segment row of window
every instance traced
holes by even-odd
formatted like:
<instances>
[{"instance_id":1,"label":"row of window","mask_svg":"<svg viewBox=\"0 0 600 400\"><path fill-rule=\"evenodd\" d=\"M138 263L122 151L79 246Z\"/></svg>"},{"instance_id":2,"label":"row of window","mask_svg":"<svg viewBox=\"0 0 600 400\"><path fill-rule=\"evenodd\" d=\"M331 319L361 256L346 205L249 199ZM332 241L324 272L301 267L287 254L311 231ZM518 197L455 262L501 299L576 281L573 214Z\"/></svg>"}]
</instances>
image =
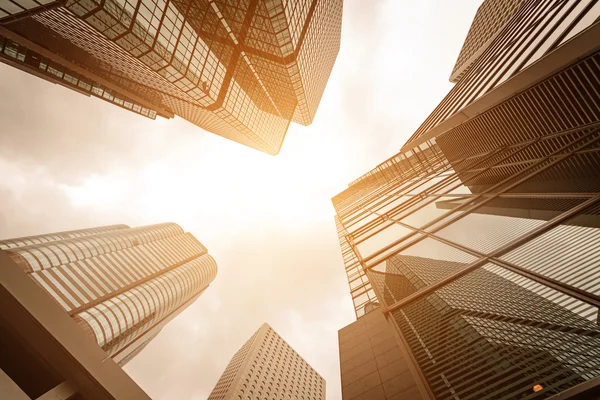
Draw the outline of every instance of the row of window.
<instances>
[{"instance_id":1,"label":"row of window","mask_svg":"<svg viewBox=\"0 0 600 400\"><path fill-rule=\"evenodd\" d=\"M67 264L133 247L140 244L144 244L162 240L177 235L184 237L182 229L175 224L161 224L155 226L127 229L76 238L44 243L11 249L10 252L18 255L27 261L30 271L38 271ZM198 247L200 252L206 252L205 248L196 241L189 238L190 246Z\"/></svg>"},{"instance_id":2,"label":"row of window","mask_svg":"<svg viewBox=\"0 0 600 400\"><path fill-rule=\"evenodd\" d=\"M90 326L99 345L107 349L109 354L113 354L133 340L144 330L148 329L188 300L196 296L209 285L216 275L217 269L214 259L206 254L193 260L159 275L124 292L110 298L78 314L81 319Z\"/></svg>"},{"instance_id":3,"label":"row of window","mask_svg":"<svg viewBox=\"0 0 600 400\"><path fill-rule=\"evenodd\" d=\"M24 237L0 240L0 250L4 250L14 248L27 246L73 238L77 238L85 236L98 234L130 228L126 225L111 225L113 226L108 226L93 228L61 232Z\"/></svg>"},{"instance_id":4,"label":"row of window","mask_svg":"<svg viewBox=\"0 0 600 400\"><path fill-rule=\"evenodd\" d=\"M236 354L232 359L209 398L211 400L229 399L231 394L237 393L240 398L260 399L260 400L273 398L280 399L284 398L303 399L324 399L324 380L268 325L264 324L246 343ZM245 365L244 371L239 369L240 365ZM230 386L236 381L236 387Z\"/></svg>"},{"instance_id":5,"label":"row of window","mask_svg":"<svg viewBox=\"0 0 600 400\"><path fill-rule=\"evenodd\" d=\"M121 250L50 268L34 272L30 275L39 283L69 311L85 308L87 304L92 303L114 292L134 284L193 257L197 257L206 253L187 235L178 236Z\"/></svg>"}]
</instances>

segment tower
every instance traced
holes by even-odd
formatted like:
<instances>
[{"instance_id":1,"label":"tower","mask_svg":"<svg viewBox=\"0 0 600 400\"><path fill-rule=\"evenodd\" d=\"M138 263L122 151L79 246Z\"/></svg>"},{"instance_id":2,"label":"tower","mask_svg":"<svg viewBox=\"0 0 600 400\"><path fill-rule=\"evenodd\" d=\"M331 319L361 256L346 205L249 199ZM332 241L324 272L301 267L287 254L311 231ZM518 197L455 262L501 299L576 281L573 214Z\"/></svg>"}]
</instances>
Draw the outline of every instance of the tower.
<instances>
[{"instance_id":1,"label":"tower","mask_svg":"<svg viewBox=\"0 0 600 400\"><path fill-rule=\"evenodd\" d=\"M173 222L130 229L127 225L117 225L19 238L0 241L0 248L11 260L55 301L112 358L121 366L141 351L146 344L159 333L160 329L196 299L215 278L217 271L216 263L201 243Z\"/></svg>"},{"instance_id":2,"label":"tower","mask_svg":"<svg viewBox=\"0 0 600 400\"><path fill-rule=\"evenodd\" d=\"M254 334L234 355L210 395L208 400L225 400L245 398L260 400L285 399L299 399L324 400L326 395L325 388L325 380L280 336L265 322Z\"/></svg>"},{"instance_id":3,"label":"tower","mask_svg":"<svg viewBox=\"0 0 600 400\"><path fill-rule=\"evenodd\" d=\"M56 0L44 1L6 0L0 6L0 61L34 75L89 96L93 96L149 118L179 116L208 131L270 154L278 154L291 120L306 126L312 122L339 50L341 29L342 0L256 0L241 2L198 0L107 0Z\"/></svg>"}]
</instances>

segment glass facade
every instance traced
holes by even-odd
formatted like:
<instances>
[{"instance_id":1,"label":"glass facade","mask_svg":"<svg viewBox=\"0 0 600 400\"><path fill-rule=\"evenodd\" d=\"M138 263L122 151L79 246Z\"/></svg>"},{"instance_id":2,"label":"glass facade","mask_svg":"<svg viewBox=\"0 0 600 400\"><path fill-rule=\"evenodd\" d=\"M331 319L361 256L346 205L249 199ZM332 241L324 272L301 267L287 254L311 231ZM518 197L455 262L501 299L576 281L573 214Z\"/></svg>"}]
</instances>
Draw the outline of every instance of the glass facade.
<instances>
[{"instance_id":1,"label":"glass facade","mask_svg":"<svg viewBox=\"0 0 600 400\"><path fill-rule=\"evenodd\" d=\"M316 400L322 400L326 399L325 386L325 380L301 357L296 353L292 347L267 324L263 324L232 358L207 400L228 400L232 399L265 400L295 399Z\"/></svg>"},{"instance_id":2,"label":"glass facade","mask_svg":"<svg viewBox=\"0 0 600 400\"><path fill-rule=\"evenodd\" d=\"M72 76L65 86L75 89L80 87L107 86L109 95L132 104L129 109L136 103L163 116L177 115L209 131L270 154L277 154L291 120L306 125L312 122L339 49L341 29L342 0L241 0L237 1L181 0L69 0L46 7L38 7L18 18L0 7L0 20L5 22L0 31L11 48L17 47L25 59L20 61L28 72L57 79L66 79L56 73ZM44 57L52 62L51 70L43 69L38 61ZM108 99L92 89L91 94ZM49 61L42 61L49 68Z\"/></svg>"},{"instance_id":3,"label":"glass facade","mask_svg":"<svg viewBox=\"0 0 600 400\"><path fill-rule=\"evenodd\" d=\"M0 242L0 250L4 251L41 287L49 293L104 350L122 364L133 357L162 327L169 320L200 294L215 278L217 271L216 263L202 244L175 224L168 223L137 228L119 225L5 240Z\"/></svg>"},{"instance_id":4,"label":"glass facade","mask_svg":"<svg viewBox=\"0 0 600 400\"><path fill-rule=\"evenodd\" d=\"M391 313L409 344L436 398L442 399L469 398L545 398L600 375L600 329L593 318L587 318L582 311L584 304L573 304L573 299L492 263L488 264ZM368 273L387 304L392 304L430 285L441 271L455 273L465 268L465 264L437 259L408 256L396 256L388 261L387 273L373 272ZM532 389L538 383L544 390L536 395Z\"/></svg>"},{"instance_id":5,"label":"glass facade","mask_svg":"<svg viewBox=\"0 0 600 400\"><path fill-rule=\"evenodd\" d=\"M589 35L595 38L595 27L600 16L600 6L595 0L573 0L567 1L545 0L540 2L530 0L524 1L513 17L476 60L472 62L471 66L442 101L411 137L407 143L418 143L418 138L441 132L442 124L452 117L461 116L460 112L469 106L498 89L497 94L515 91L508 82L516 85L519 81L511 78L526 75L534 64L552 60L551 54L562 47L577 48L577 42L568 43L573 39L587 30ZM580 44L593 39L580 38ZM554 72L549 68L549 76ZM579 57L587 55L585 51ZM572 58L562 58L566 61Z\"/></svg>"},{"instance_id":6,"label":"glass facade","mask_svg":"<svg viewBox=\"0 0 600 400\"><path fill-rule=\"evenodd\" d=\"M600 277L597 266L600 255L600 54L597 47L600 11L597 1L524 1L449 93L399 153L351 183L347 189L333 198L337 227L357 317L369 312L377 302L406 348L427 391L423 396L435 399L544 399L557 395L596 398L600 395ZM560 59L566 66L556 69L556 54L575 54L595 42L582 56ZM524 85L535 71L549 71Z\"/></svg>"},{"instance_id":7,"label":"glass facade","mask_svg":"<svg viewBox=\"0 0 600 400\"><path fill-rule=\"evenodd\" d=\"M54 83L56 83L88 96L93 96L133 112L151 119L155 119L157 114L156 110L151 109L121 94L117 90L110 89L99 83L87 78L76 72L58 63L52 61L7 38L0 36L0 60L10 65Z\"/></svg>"},{"instance_id":8,"label":"glass facade","mask_svg":"<svg viewBox=\"0 0 600 400\"><path fill-rule=\"evenodd\" d=\"M35 14L36 12L40 12L44 10L59 6L62 2L59 0L3 0L0 4L0 20L5 21L10 21L14 20Z\"/></svg>"},{"instance_id":9,"label":"glass facade","mask_svg":"<svg viewBox=\"0 0 600 400\"><path fill-rule=\"evenodd\" d=\"M450 78L450 81L457 82L469 67L473 61L477 59L485 49L502 30L519 9L524 0L487 0L482 3L477 12L460 52Z\"/></svg>"}]
</instances>

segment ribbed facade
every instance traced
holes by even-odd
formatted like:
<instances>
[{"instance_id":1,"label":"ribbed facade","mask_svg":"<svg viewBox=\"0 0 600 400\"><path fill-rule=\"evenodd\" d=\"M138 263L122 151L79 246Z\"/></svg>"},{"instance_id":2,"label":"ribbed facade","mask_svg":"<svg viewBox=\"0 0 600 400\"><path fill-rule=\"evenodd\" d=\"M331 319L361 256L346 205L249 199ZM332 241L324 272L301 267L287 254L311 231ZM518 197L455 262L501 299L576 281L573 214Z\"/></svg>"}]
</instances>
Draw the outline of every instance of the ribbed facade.
<instances>
[{"instance_id":1,"label":"ribbed facade","mask_svg":"<svg viewBox=\"0 0 600 400\"><path fill-rule=\"evenodd\" d=\"M216 263L202 244L175 224L168 223L137 228L120 225L5 240L0 242L0 250L4 251L41 287L48 292L83 329L113 358L123 364L134 356L162 327L200 294L215 278L217 271Z\"/></svg>"},{"instance_id":2,"label":"ribbed facade","mask_svg":"<svg viewBox=\"0 0 600 400\"><path fill-rule=\"evenodd\" d=\"M600 397L600 330L599 326L600 278L597 267L600 253L600 4L595 1L526 0L491 39L480 37L479 42L491 41L461 77L451 91L398 153L355 181L332 200L337 212L336 220L357 316L367 314L376 300L391 326L398 332L400 345L408 350L418 377L426 387L421 396L433 399L509 399L580 398Z\"/></svg>"},{"instance_id":3,"label":"ribbed facade","mask_svg":"<svg viewBox=\"0 0 600 400\"><path fill-rule=\"evenodd\" d=\"M209 131L270 154L278 153L291 120L306 125L312 122L339 50L341 29L342 0L252 0L248 1L176 0L157 1L153 0L101 1L92 0L44 1L6 0L0 6L0 60L22 70L85 94L94 96L150 118L179 116Z\"/></svg>"},{"instance_id":4,"label":"ribbed facade","mask_svg":"<svg viewBox=\"0 0 600 400\"><path fill-rule=\"evenodd\" d=\"M292 347L267 324L263 324L258 330L233 357L220 378L208 399L213 400L236 400L241 399L264 400L298 399L309 400L324 400L326 395L325 380L301 357L296 353Z\"/></svg>"}]
</instances>

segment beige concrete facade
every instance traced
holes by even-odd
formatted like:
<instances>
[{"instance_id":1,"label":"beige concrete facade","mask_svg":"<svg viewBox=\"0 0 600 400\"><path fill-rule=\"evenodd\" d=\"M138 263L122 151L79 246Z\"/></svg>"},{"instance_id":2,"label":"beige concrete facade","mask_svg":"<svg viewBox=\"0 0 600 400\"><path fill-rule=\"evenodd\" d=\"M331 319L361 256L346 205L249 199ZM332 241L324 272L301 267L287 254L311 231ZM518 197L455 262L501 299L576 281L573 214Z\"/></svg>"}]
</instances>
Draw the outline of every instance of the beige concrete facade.
<instances>
[{"instance_id":1,"label":"beige concrete facade","mask_svg":"<svg viewBox=\"0 0 600 400\"><path fill-rule=\"evenodd\" d=\"M351 324L339 330L338 334L340 355L340 363L342 386L342 400L424 400L429 398L419 388L419 382L405 349L401 348L400 343L391 325L389 325L380 309L375 309Z\"/></svg>"},{"instance_id":2,"label":"beige concrete facade","mask_svg":"<svg viewBox=\"0 0 600 400\"><path fill-rule=\"evenodd\" d=\"M115 399L148 400L148 396L77 324L60 305L53 301L49 294L41 288L17 265L4 253L0 251L0 399L21 400L37 399L42 400L84 400L90 399L106 400Z\"/></svg>"},{"instance_id":3,"label":"beige concrete facade","mask_svg":"<svg viewBox=\"0 0 600 400\"><path fill-rule=\"evenodd\" d=\"M325 380L271 327L265 323L253 335L232 358L208 399L209 400L325 400L326 396Z\"/></svg>"}]
</instances>

